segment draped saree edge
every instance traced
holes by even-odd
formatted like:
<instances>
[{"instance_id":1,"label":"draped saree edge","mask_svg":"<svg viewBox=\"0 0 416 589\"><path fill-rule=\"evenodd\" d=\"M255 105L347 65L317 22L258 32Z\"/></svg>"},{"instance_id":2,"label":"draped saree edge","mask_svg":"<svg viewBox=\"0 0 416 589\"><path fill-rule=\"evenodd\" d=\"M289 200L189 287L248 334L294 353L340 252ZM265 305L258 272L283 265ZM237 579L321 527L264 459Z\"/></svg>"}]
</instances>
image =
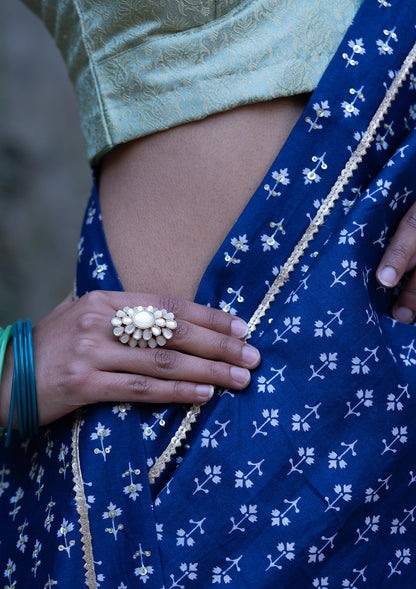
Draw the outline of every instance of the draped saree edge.
<instances>
[{"instance_id":1,"label":"draped saree edge","mask_svg":"<svg viewBox=\"0 0 416 589\"><path fill-rule=\"evenodd\" d=\"M249 334L246 339L249 339L259 324L277 295L288 280L295 267L299 262L314 237L335 205L341 194L352 178L354 172L362 161L375 137L376 131L383 120L403 83L408 75L416 60L416 42L403 63L368 126L356 149L351 155L328 195L318 210L314 218L297 244L263 299L248 323L249 327Z\"/></svg>"},{"instance_id":2,"label":"draped saree edge","mask_svg":"<svg viewBox=\"0 0 416 589\"><path fill-rule=\"evenodd\" d=\"M89 521L87 501L86 500L79 454L79 435L82 417L82 413L80 409L75 415L72 432L72 440L71 444L72 454L72 473L73 477L76 508L79 516L79 521L83 555L85 574L85 584L90 589L97 589L92 543Z\"/></svg>"},{"instance_id":3,"label":"draped saree edge","mask_svg":"<svg viewBox=\"0 0 416 589\"><path fill-rule=\"evenodd\" d=\"M354 172L362 161L374 139L377 130L407 77L416 60L416 42L407 56L371 120L364 135L342 170L332 188L304 233L283 266L280 272L253 314L248 323L249 332L246 340L250 339L251 334L255 331L284 285L289 279L296 266L331 212L344 189L351 180ZM185 441L187 435L200 412L201 404L193 404L182 421L175 435L163 453L149 470L149 480L152 485L156 478L162 473L178 449Z\"/></svg>"}]
</instances>

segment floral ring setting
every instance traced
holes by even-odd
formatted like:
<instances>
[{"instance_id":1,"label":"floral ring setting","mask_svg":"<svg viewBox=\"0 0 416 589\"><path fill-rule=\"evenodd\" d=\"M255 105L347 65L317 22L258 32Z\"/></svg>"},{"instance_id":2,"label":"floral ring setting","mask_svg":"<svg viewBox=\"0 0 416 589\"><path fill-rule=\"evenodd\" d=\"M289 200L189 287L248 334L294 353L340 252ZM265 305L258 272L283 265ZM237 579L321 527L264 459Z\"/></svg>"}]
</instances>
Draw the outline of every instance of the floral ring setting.
<instances>
[{"instance_id":1,"label":"floral ring setting","mask_svg":"<svg viewBox=\"0 0 416 589\"><path fill-rule=\"evenodd\" d=\"M138 306L134 307L125 307L121 310L117 311L115 316L110 320L113 327L113 334L118 338L121 343L130 345L131 347L150 348L162 347L172 338L174 329L178 326L174 314L164 309L160 310L152 306Z\"/></svg>"}]
</instances>

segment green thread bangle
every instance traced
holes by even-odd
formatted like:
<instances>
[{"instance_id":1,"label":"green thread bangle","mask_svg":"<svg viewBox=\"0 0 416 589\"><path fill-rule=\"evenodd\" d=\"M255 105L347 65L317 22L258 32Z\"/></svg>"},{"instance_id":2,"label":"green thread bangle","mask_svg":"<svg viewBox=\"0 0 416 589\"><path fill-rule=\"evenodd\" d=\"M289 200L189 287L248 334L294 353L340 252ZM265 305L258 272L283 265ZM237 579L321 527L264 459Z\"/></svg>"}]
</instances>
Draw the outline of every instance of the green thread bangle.
<instances>
[{"instance_id":1,"label":"green thread bangle","mask_svg":"<svg viewBox=\"0 0 416 589\"><path fill-rule=\"evenodd\" d=\"M7 344L9 340L11 336L7 334L11 334L12 326L9 326L5 329L0 328L0 353L1 355L1 350L3 350L3 346ZM5 340L7 340L6 344L4 344ZM1 362L1 358L0 356L0 360Z\"/></svg>"},{"instance_id":2,"label":"green thread bangle","mask_svg":"<svg viewBox=\"0 0 416 589\"><path fill-rule=\"evenodd\" d=\"M4 363L6 353L8 344L12 336L12 326L10 325L4 329L0 328L0 384L1 381ZM5 428L0 428L0 439L2 438L5 432Z\"/></svg>"},{"instance_id":3,"label":"green thread bangle","mask_svg":"<svg viewBox=\"0 0 416 589\"><path fill-rule=\"evenodd\" d=\"M7 346L12 336L12 327L11 325L1 330L0 339L0 383L3 369L4 362Z\"/></svg>"}]
</instances>

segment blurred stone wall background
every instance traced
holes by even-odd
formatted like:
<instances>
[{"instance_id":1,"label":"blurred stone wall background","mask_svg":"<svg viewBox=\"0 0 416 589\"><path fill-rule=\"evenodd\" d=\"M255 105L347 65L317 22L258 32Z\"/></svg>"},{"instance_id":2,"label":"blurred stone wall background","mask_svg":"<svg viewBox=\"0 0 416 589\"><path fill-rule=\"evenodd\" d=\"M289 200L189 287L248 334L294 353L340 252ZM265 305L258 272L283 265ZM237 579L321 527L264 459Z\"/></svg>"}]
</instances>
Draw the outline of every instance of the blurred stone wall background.
<instances>
[{"instance_id":1,"label":"blurred stone wall background","mask_svg":"<svg viewBox=\"0 0 416 589\"><path fill-rule=\"evenodd\" d=\"M90 188L90 175L79 120L75 97L62 59L52 39L41 21L17 0L1 0L0 5L0 326L4 326L19 318L31 317L34 323L46 314L71 291L75 272L77 243L83 212Z\"/></svg>"}]
</instances>

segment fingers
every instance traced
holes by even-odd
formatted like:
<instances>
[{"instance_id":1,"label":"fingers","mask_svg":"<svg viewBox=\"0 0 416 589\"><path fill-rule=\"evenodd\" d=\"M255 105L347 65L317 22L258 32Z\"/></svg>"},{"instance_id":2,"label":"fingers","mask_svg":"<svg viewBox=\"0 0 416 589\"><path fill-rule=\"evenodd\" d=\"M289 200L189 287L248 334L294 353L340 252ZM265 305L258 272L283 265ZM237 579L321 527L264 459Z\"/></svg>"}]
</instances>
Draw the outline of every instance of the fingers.
<instances>
[{"instance_id":1,"label":"fingers","mask_svg":"<svg viewBox=\"0 0 416 589\"><path fill-rule=\"evenodd\" d=\"M212 384L216 386L238 389L246 387L250 380L250 372L247 367L234 364L230 362L203 358L166 348L146 349L131 348L115 342L111 350L110 356L102 361L104 369L113 372L123 372L137 375L141 374L146 376L155 377L166 380L180 380L198 383ZM256 361L251 364L250 369L259 363L258 355Z\"/></svg>"},{"instance_id":2,"label":"fingers","mask_svg":"<svg viewBox=\"0 0 416 589\"><path fill-rule=\"evenodd\" d=\"M100 373L97 382L99 386L99 393L100 401L124 402L173 403L205 403L212 397L215 389L213 385L208 385L195 383L179 380L164 380L143 375L138 375L118 373L105 373ZM88 400L90 403L94 402L93 398Z\"/></svg>"},{"instance_id":3,"label":"fingers","mask_svg":"<svg viewBox=\"0 0 416 589\"><path fill-rule=\"evenodd\" d=\"M247 333L247 326L244 321L232 317L221 311L179 299L168 299L150 295L145 301L139 296L144 303L163 306L175 313L177 327L172 338L163 350L132 349L117 342L105 351L101 350L101 370L106 371L131 373L163 379L187 381L237 389L246 387L250 380L249 369L255 368L260 363L260 356L257 350L229 333L237 333L241 337ZM133 296L131 292L128 297L130 303ZM111 298L114 293L108 293Z\"/></svg>"},{"instance_id":4,"label":"fingers","mask_svg":"<svg viewBox=\"0 0 416 589\"><path fill-rule=\"evenodd\" d=\"M389 288L395 287L402 277L404 273L414 269L416 265L416 202L410 208L401 221L376 271L376 276L379 283L383 286ZM399 321L406 323L410 323L414 321L416 314L416 276L414 272L408 282L403 286L397 299L392 309L392 316Z\"/></svg>"},{"instance_id":5,"label":"fingers","mask_svg":"<svg viewBox=\"0 0 416 589\"><path fill-rule=\"evenodd\" d=\"M105 352L102 349L102 370L116 372L123 372L163 379L212 384L217 386L238 389L246 387L250 380L250 369L258 365L260 361L260 356L257 350L239 339L190 322L178 319L178 324L173 336L166 347L161 349L151 349L133 348L117 343ZM212 325L213 321L206 323L199 313L205 309L197 309L196 320L202 323ZM221 324L221 312L217 311L210 316L219 315L214 324L223 328L225 324Z\"/></svg>"},{"instance_id":6,"label":"fingers","mask_svg":"<svg viewBox=\"0 0 416 589\"><path fill-rule=\"evenodd\" d=\"M137 299L144 305L150 304L173 310L178 324L166 347L153 349L136 347L132 348L117 341L112 334L98 350L87 338L85 351L80 350L80 355L85 357L92 353L96 359L92 362L100 372L100 380L105 378L105 387L92 390L87 402L101 401L105 395L113 400L122 399L131 401L166 402L207 402L214 392L214 386L238 390L246 387L250 381L250 370L260 363L260 355L257 350L240 339L248 332L246 323L223 312L186 301L150 296L144 298L140 294ZM93 332L100 328L96 321L103 323L98 314L89 312L84 318L83 325L87 332ZM135 297L130 293L124 302L114 293L104 293L116 305L131 304ZM111 334L111 322L107 319L106 325Z\"/></svg>"},{"instance_id":7,"label":"fingers","mask_svg":"<svg viewBox=\"0 0 416 589\"><path fill-rule=\"evenodd\" d=\"M210 399L216 387L240 390L250 383L250 370L260 363L260 355L254 348L242 341L247 332L247 323L224 312L187 301L146 294L94 291L73 302L67 299L34 328L34 350L40 423L46 424L81 406L102 401L128 401L201 403ZM175 314L178 325L166 347L153 349L132 348L119 342L112 333L111 320L117 309L141 304L167 309Z\"/></svg>"},{"instance_id":8,"label":"fingers","mask_svg":"<svg viewBox=\"0 0 416 589\"><path fill-rule=\"evenodd\" d=\"M258 364L260 359L259 353L255 348L235 337L231 337L210 329L204 328L185 321L179 320L173 336L168 345L169 348L182 351L192 355L207 358L226 361L227 362L252 368Z\"/></svg>"},{"instance_id":9,"label":"fingers","mask_svg":"<svg viewBox=\"0 0 416 589\"><path fill-rule=\"evenodd\" d=\"M230 331L232 324L237 322L241 335L247 331L246 323L239 319L231 319L225 312L184 301L179 301L184 304L179 311L193 318L200 324L195 324L188 320L182 320L177 317L177 327L172 338L166 346L190 356L187 360L194 358L201 358L220 361L238 367L253 368L259 364L260 356L257 350L240 339L231 335L226 335L224 331ZM102 371L125 371L136 373L143 369L147 375L155 373L145 371L145 363L156 355L149 350L144 355L145 350L122 345L115 338L111 332L111 325L108 316L108 309L100 312L93 310L98 308L97 299L94 305L89 304L88 308L78 320L83 335L78 338L80 347L84 345L85 349L82 355L88 355L91 349L95 350L97 342L100 346L100 350L96 354L96 361ZM169 374L168 378L183 378L189 381L189 376ZM243 386L246 380L240 378L237 384ZM195 366L199 369L203 363L196 361ZM101 297L105 294L111 296L115 293L98 293ZM221 385L222 381L213 383L210 379L209 383ZM166 374L161 374L161 378L166 378ZM195 379L191 379L200 382L201 378ZM226 386L232 386L229 381ZM151 302L155 303L155 296ZM223 331L216 331L213 327ZM125 359L130 359L127 364Z\"/></svg>"},{"instance_id":10,"label":"fingers","mask_svg":"<svg viewBox=\"0 0 416 589\"><path fill-rule=\"evenodd\" d=\"M414 272L407 283L403 286L397 299L392 309L392 316L397 320L404 323L413 323L416 315L416 273Z\"/></svg>"},{"instance_id":11,"label":"fingers","mask_svg":"<svg viewBox=\"0 0 416 589\"><path fill-rule=\"evenodd\" d=\"M199 326L236 337L243 338L247 335L247 324L242 320L229 314L219 310L192 302L188 300L143 293L105 292L101 291L95 294L106 296L114 310L121 309L125 306L133 307L140 305L145 306L152 305L160 309L164 309L175 314L176 319L182 319Z\"/></svg>"}]
</instances>

